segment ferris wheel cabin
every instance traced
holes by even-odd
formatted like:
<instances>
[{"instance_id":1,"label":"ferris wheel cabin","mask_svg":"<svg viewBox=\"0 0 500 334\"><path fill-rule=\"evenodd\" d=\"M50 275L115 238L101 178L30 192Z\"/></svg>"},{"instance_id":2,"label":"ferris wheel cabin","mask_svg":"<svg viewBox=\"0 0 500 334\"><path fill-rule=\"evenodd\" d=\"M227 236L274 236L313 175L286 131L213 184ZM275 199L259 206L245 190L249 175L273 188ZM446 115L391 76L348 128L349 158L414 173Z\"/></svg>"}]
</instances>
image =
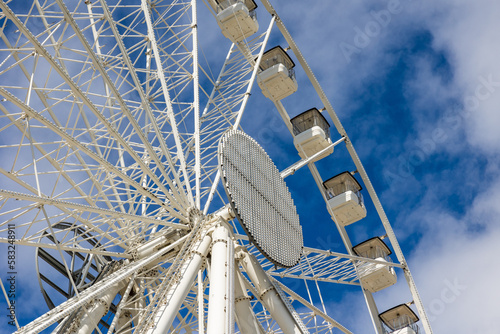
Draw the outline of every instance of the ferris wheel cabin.
<instances>
[{"instance_id":1,"label":"ferris wheel cabin","mask_svg":"<svg viewBox=\"0 0 500 334\"><path fill-rule=\"evenodd\" d=\"M393 267L389 265L392 262L388 256L392 253L382 239L378 237L374 237L359 244L353 247L354 253L361 257L373 259L380 261L387 262L387 265L367 262L357 265L357 272L362 285L365 289L373 293L381 290L393 285L397 282L397 276Z\"/></svg>"},{"instance_id":2,"label":"ferris wheel cabin","mask_svg":"<svg viewBox=\"0 0 500 334\"><path fill-rule=\"evenodd\" d=\"M335 176L329 179L323 183L328 201L327 203L329 211L336 223L342 226L346 226L366 217L366 210L361 192L362 187L350 172L346 171Z\"/></svg>"},{"instance_id":3,"label":"ferris wheel cabin","mask_svg":"<svg viewBox=\"0 0 500 334\"><path fill-rule=\"evenodd\" d=\"M398 334L419 334L419 328L416 322L418 322L419 318L407 304L401 304L384 312L378 315L379 317L387 328L390 329L385 333Z\"/></svg>"},{"instance_id":4,"label":"ferris wheel cabin","mask_svg":"<svg viewBox=\"0 0 500 334\"><path fill-rule=\"evenodd\" d=\"M290 120L292 124L294 136L294 144L299 153L299 156L304 159L318 153L331 145L330 133L329 128L330 126L328 122L320 112L316 108L312 108L296 116ZM333 153L333 146L328 150L311 161L317 161Z\"/></svg>"},{"instance_id":5,"label":"ferris wheel cabin","mask_svg":"<svg viewBox=\"0 0 500 334\"><path fill-rule=\"evenodd\" d=\"M294 93L298 89L298 85L295 76L294 68L295 64L289 56L279 45L263 53L260 65L260 72L257 77L257 82L263 93L266 97L274 101L280 100Z\"/></svg>"},{"instance_id":6,"label":"ferris wheel cabin","mask_svg":"<svg viewBox=\"0 0 500 334\"><path fill-rule=\"evenodd\" d=\"M256 3L252 0L212 0L211 4L217 14L217 22L222 31L223 35L234 43L238 43L257 32L259 27L256 16L255 10L257 7Z\"/></svg>"}]
</instances>

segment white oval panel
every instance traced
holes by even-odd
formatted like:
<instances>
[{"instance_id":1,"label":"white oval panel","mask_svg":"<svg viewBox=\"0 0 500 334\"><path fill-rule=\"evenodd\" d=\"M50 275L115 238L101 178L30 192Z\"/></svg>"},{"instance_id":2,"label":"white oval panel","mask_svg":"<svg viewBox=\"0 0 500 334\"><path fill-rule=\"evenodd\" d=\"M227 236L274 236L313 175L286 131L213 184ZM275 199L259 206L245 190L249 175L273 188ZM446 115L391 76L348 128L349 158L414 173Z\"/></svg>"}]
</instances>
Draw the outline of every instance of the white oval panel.
<instances>
[{"instance_id":1,"label":"white oval panel","mask_svg":"<svg viewBox=\"0 0 500 334\"><path fill-rule=\"evenodd\" d=\"M219 167L226 192L232 207L237 217L251 241L272 263L284 267L292 267L298 263L302 254L303 242L303 237L298 215L291 195L277 168L271 159L260 145L248 135L238 130L232 130L225 133L220 140L218 148Z\"/></svg>"}]
</instances>

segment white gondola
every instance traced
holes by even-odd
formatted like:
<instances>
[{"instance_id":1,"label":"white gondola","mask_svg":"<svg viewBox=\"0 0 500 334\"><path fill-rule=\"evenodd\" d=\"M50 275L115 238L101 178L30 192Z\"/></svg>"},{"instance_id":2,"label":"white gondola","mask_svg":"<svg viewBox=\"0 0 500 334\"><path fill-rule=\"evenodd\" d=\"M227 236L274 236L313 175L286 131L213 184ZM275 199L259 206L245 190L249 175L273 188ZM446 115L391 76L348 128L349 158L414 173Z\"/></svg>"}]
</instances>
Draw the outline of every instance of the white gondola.
<instances>
[{"instance_id":1,"label":"white gondola","mask_svg":"<svg viewBox=\"0 0 500 334\"><path fill-rule=\"evenodd\" d=\"M276 46L263 54L260 65L260 72L257 77L257 82L263 93L266 97L274 101L280 100L294 93L298 89L298 85L295 76L294 68L295 64L285 51L280 46Z\"/></svg>"},{"instance_id":2,"label":"white gondola","mask_svg":"<svg viewBox=\"0 0 500 334\"><path fill-rule=\"evenodd\" d=\"M294 135L294 144L299 153L299 156L304 159L313 155L321 151L331 145L331 141L329 129L330 126L328 122L320 112L316 108L312 108L294 117L289 121L292 123ZM333 146L329 149L311 161L317 161L333 153Z\"/></svg>"},{"instance_id":3,"label":"white gondola","mask_svg":"<svg viewBox=\"0 0 500 334\"><path fill-rule=\"evenodd\" d=\"M398 334L419 334L419 328L416 322L418 322L419 318L407 304L401 304L384 312L378 315L384 324L389 330L385 333Z\"/></svg>"},{"instance_id":4,"label":"white gondola","mask_svg":"<svg viewBox=\"0 0 500 334\"><path fill-rule=\"evenodd\" d=\"M373 259L385 262L388 264L380 264L366 262L358 264L356 267L360 281L365 289L373 293L381 290L393 285L397 282L397 276L393 267L389 265L392 262L389 257L391 253L390 249L387 246L379 237L374 237L359 244L353 247L354 253L361 257Z\"/></svg>"},{"instance_id":5,"label":"white gondola","mask_svg":"<svg viewBox=\"0 0 500 334\"><path fill-rule=\"evenodd\" d=\"M352 175L351 173L346 171L331 178L323 183L328 201L327 203L329 211L336 223L342 226L346 226L366 217L366 210L361 192L362 187Z\"/></svg>"},{"instance_id":6,"label":"white gondola","mask_svg":"<svg viewBox=\"0 0 500 334\"><path fill-rule=\"evenodd\" d=\"M257 32L259 27L256 16L255 10L257 6L253 0L212 0L216 3L211 2L212 6L217 11L217 22L222 31L223 35L234 43L238 43Z\"/></svg>"}]
</instances>

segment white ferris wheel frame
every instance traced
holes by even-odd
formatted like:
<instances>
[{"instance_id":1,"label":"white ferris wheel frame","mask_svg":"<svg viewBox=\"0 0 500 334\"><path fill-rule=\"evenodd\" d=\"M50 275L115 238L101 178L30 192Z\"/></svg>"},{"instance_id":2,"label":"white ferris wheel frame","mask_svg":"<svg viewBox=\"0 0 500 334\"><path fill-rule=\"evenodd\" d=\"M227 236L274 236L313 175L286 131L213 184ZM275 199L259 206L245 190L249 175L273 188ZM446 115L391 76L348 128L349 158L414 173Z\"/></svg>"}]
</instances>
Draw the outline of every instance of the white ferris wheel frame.
<instances>
[{"instance_id":1,"label":"white ferris wheel frame","mask_svg":"<svg viewBox=\"0 0 500 334\"><path fill-rule=\"evenodd\" d=\"M54 0L58 12L44 8L45 3L34 0L32 8L40 13L17 15L5 1L0 2L3 19L15 25L18 38L13 46L1 29L8 67L0 66L2 75L15 68L24 74L29 83L22 89L8 83L1 83L0 94L9 107L0 105L3 120L22 134L20 145L0 144L5 151L16 151L11 171L0 167L1 176L17 186L0 190L1 206L5 208L0 232L7 232L7 225L20 217L33 217L21 223L15 245L50 249L60 255L63 269L74 290L74 295L39 318L18 329L18 333L39 332L59 322L58 328L75 325L83 332L92 332L120 292L121 299L108 331L133 325L136 332L164 333L177 324L189 325L195 320L199 333L233 333L236 320L241 332L263 332L262 322L271 320L285 333L306 333L310 325L291 303L300 303L325 322L325 329L351 332L327 314L323 301L322 310L274 278L280 277L353 285L360 285L354 263L386 263L356 256L345 228L336 224L348 254L305 247L300 265L290 268L275 268L262 258L244 235L239 235L228 221L234 218L226 206L210 214L211 204L217 196L220 177L215 158L217 140L225 130L239 128L272 30L276 25L319 97L340 137L326 149L285 169L280 176L287 177L303 166L308 166L326 203L322 180L313 160L329 149L344 142L375 207L397 259L391 266L402 269L425 332L431 334L432 330L412 276L393 230L367 174L347 134L320 85L289 32L269 0L261 1L271 18L264 33L232 45L217 79L203 72L213 89L206 93L201 83L198 33L197 0L174 2L180 9L171 16L191 13L191 26L169 25L154 3L144 0L129 17L142 17L145 25L144 41L132 46L124 38L134 39L135 27L129 27L124 36L122 23L112 17L116 8L109 8L104 0L94 1L100 12L94 14L92 2L84 2L87 13L70 11L63 0ZM83 256L119 258L107 275L79 292L63 253L77 253ZM54 231L54 220L68 216L78 222L85 232L71 238L67 230ZM375 331L384 334L375 300L371 293L362 288ZM42 62L48 64L60 81L51 88L48 75L44 87L37 86L35 74L41 72ZM71 60L62 55L72 51L85 70L96 74L87 83L85 71L73 73ZM277 111L293 135L290 119L282 103L274 100ZM99 236L102 247L84 248L87 233ZM27 26L30 20L41 23L43 33L34 35ZM51 191L45 184L50 176L48 166L59 176ZM66 123L58 114L58 105L71 106ZM41 129L50 131L57 139L35 140ZM172 31L173 41L158 40L158 31ZM145 65L137 66L137 49L146 50ZM89 83L101 79L103 91L99 94ZM72 28L72 35L66 40L56 40L55 36L65 37L63 30ZM115 48L99 43L107 38L116 41ZM206 107L200 108L200 90L205 95ZM69 190L59 190L60 179L70 186ZM79 43L78 48L68 48L72 38ZM82 30L78 23L86 19L90 23ZM262 311L256 312L255 302L262 304ZM193 102L182 103L183 93ZM48 23L55 17L61 20L55 24ZM129 87L137 100L131 101ZM1 237L0 242L9 243L8 238ZM113 59L114 51L121 59Z\"/></svg>"}]
</instances>

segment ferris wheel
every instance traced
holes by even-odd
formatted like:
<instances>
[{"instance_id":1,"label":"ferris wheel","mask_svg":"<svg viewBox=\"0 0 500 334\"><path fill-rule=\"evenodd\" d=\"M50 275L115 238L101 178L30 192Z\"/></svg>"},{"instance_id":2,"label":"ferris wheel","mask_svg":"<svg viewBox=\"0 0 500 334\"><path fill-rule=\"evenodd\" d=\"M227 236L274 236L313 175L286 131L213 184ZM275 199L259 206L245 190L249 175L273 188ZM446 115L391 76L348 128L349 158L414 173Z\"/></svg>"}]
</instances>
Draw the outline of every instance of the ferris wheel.
<instances>
[{"instance_id":1,"label":"ferris wheel","mask_svg":"<svg viewBox=\"0 0 500 334\"><path fill-rule=\"evenodd\" d=\"M325 303L321 286L360 286L376 333L406 333L433 333L403 253L358 155L325 94L288 30L269 0L142 1L138 0L37 0L27 3L0 0L0 178L0 240L10 256L6 269L13 278L21 264L16 255L20 248L32 249L37 283L47 308L25 324L20 319L23 311L10 295L7 277L0 277L4 296L12 317L12 331L22 333L352 333ZM343 252L308 247L304 242L302 221L284 179L307 166L315 181L308 190L320 193L346 248ZM244 113L254 94L261 94L271 101L292 136L297 162L280 172L260 143L245 132ZM295 73L308 79L321 104L291 118L285 103L287 97L301 93ZM356 168L322 178L315 164L333 156L335 147L346 149ZM376 292L393 287L398 276L407 282L410 298L386 310L377 309ZM348 232L350 224L361 224L367 215L378 216L385 231L353 246ZM371 201L376 212L367 212L365 201Z\"/></svg>"}]
</instances>

